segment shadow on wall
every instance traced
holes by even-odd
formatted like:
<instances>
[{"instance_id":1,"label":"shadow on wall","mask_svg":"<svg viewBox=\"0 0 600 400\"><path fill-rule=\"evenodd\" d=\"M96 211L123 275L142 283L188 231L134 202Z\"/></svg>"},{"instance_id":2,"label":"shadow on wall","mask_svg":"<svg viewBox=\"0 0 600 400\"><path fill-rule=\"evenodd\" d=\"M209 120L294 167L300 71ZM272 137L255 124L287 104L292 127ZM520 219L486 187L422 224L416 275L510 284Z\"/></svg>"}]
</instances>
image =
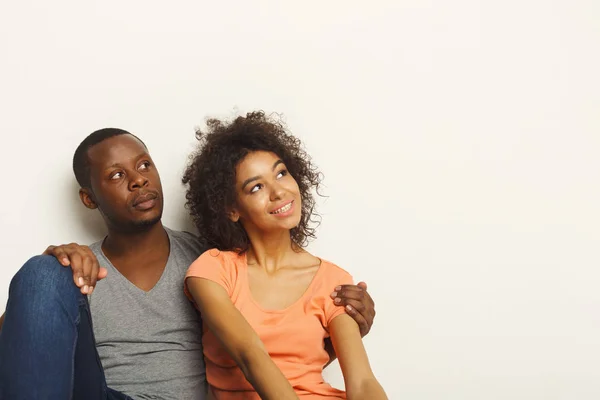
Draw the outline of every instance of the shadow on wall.
<instances>
[{"instance_id":1,"label":"shadow on wall","mask_svg":"<svg viewBox=\"0 0 600 400\"><path fill-rule=\"evenodd\" d=\"M181 230L193 233L197 236L198 232L191 217L190 217L188 209L182 205L179 210L177 215L176 222L177 220L177 225Z\"/></svg>"},{"instance_id":2,"label":"shadow on wall","mask_svg":"<svg viewBox=\"0 0 600 400\"><path fill-rule=\"evenodd\" d=\"M90 210L83 205L78 195L80 186L74 179L70 186L69 191L75 194L74 196L68 196L69 202L64 209L69 210L71 219L78 223L90 242L98 240L106 236L107 232L104 222L98 210Z\"/></svg>"}]
</instances>

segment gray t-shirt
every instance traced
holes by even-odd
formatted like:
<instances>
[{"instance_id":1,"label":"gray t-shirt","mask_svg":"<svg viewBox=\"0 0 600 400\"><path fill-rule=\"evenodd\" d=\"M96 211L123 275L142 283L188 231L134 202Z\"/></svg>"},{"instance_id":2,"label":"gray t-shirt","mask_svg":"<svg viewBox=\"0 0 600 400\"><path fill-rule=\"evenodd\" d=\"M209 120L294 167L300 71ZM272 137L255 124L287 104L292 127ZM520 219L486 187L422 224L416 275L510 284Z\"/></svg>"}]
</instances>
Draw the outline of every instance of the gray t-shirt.
<instances>
[{"instance_id":1,"label":"gray t-shirt","mask_svg":"<svg viewBox=\"0 0 600 400\"><path fill-rule=\"evenodd\" d=\"M90 246L101 266L108 268L108 276L99 282L89 298L96 344L108 386L136 399L187 400L205 399L207 388L201 338L201 321L199 315L184 294L183 287L185 274L189 266L204 250L196 237L190 233L173 231L166 228L170 242L170 252L165 269L159 281L149 292L141 290L124 277L110 262L101 250L101 241Z\"/></svg>"}]
</instances>

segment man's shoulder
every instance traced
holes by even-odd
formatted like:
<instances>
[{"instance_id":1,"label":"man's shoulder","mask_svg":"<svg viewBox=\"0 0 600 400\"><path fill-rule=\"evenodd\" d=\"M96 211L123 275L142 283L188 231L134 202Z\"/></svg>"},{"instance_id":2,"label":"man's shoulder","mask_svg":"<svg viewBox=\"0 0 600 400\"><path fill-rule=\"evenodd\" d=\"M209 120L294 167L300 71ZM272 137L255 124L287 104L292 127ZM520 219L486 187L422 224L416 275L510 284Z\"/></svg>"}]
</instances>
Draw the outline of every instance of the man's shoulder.
<instances>
[{"instance_id":1,"label":"man's shoulder","mask_svg":"<svg viewBox=\"0 0 600 400\"><path fill-rule=\"evenodd\" d=\"M178 231L165 227L170 239L171 250L179 256L183 256L184 258L194 260L202 253L207 250L207 246L203 242L197 235L187 231ZM105 257L102 251L102 247L103 239L93 243L88 246L90 249L98 259L104 259Z\"/></svg>"},{"instance_id":2,"label":"man's shoulder","mask_svg":"<svg viewBox=\"0 0 600 400\"><path fill-rule=\"evenodd\" d=\"M165 227L165 229L168 233L171 238L178 241L194 241L199 242L199 240L198 236L188 231L184 231L171 229L167 227Z\"/></svg>"},{"instance_id":3,"label":"man's shoulder","mask_svg":"<svg viewBox=\"0 0 600 400\"><path fill-rule=\"evenodd\" d=\"M94 254L97 258L102 257L104 257L102 250L102 245L103 239L100 240L88 245L89 248Z\"/></svg>"},{"instance_id":4,"label":"man's shoulder","mask_svg":"<svg viewBox=\"0 0 600 400\"><path fill-rule=\"evenodd\" d=\"M206 246L197 235L187 231L177 231L164 227L169 235L171 242L171 246L173 251L182 253L184 256L196 258L206 250Z\"/></svg>"}]
</instances>

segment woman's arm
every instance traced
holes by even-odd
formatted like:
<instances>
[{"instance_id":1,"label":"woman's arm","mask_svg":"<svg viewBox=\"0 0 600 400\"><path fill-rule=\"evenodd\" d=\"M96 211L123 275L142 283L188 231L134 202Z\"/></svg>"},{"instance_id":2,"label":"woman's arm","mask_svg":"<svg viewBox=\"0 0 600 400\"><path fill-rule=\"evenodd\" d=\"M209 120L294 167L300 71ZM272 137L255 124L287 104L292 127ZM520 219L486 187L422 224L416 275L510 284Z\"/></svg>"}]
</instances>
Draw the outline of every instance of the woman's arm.
<instances>
[{"instance_id":1,"label":"woman's arm","mask_svg":"<svg viewBox=\"0 0 600 400\"><path fill-rule=\"evenodd\" d=\"M387 400L387 397L383 389L372 372L366 352L363 345L361 335L357 324L348 314L340 314L330 322L329 327L332 342L335 349L344 378L348 400L361 400L365 399L374 400Z\"/></svg>"},{"instance_id":2,"label":"woman's arm","mask_svg":"<svg viewBox=\"0 0 600 400\"><path fill-rule=\"evenodd\" d=\"M279 369L272 360L259 337L240 312L235 307L224 288L212 281L202 278L189 277L186 281L187 287L200 311L203 321L219 340L240 368L249 382L263 399L273 400L288 399L298 399L292 387Z\"/></svg>"},{"instance_id":3,"label":"woman's arm","mask_svg":"<svg viewBox=\"0 0 600 400\"><path fill-rule=\"evenodd\" d=\"M356 285L341 285L336 287L331 295L332 299L337 306L345 306L346 313L352 317L359 326L361 335L363 337L368 334L373 324L375 315L374 302L367 290L367 283L360 282ZM326 367L337 358L336 354L330 339L328 337L325 341L325 348L330 358L325 367Z\"/></svg>"}]
</instances>

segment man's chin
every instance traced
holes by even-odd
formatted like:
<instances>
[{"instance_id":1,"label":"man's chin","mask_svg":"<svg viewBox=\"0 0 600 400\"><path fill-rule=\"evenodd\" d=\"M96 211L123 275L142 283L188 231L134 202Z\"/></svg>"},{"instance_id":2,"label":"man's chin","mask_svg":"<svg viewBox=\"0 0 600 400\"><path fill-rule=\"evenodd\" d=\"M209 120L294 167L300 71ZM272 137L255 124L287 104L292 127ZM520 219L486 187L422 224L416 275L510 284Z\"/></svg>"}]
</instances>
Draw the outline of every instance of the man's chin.
<instances>
[{"instance_id":1,"label":"man's chin","mask_svg":"<svg viewBox=\"0 0 600 400\"><path fill-rule=\"evenodd\" d=\"M148 229L160 222L161 220L162 215L160 213L159 215L152 217L143 219L139 219L131 222L131 227L135 230L143 230Z\"/></svg>"},{"instance_id":2,"label":"man's chin","mask_svg":"<svg viewBox=\"0 0 600 400\"><path fill-rule=\"evenodd\" d=\"M143 227L149 227L153 226L161 221L161 214L157 216L152 218L139 220L134 221L134 226Z\"/></svg>"}]
</instances>

